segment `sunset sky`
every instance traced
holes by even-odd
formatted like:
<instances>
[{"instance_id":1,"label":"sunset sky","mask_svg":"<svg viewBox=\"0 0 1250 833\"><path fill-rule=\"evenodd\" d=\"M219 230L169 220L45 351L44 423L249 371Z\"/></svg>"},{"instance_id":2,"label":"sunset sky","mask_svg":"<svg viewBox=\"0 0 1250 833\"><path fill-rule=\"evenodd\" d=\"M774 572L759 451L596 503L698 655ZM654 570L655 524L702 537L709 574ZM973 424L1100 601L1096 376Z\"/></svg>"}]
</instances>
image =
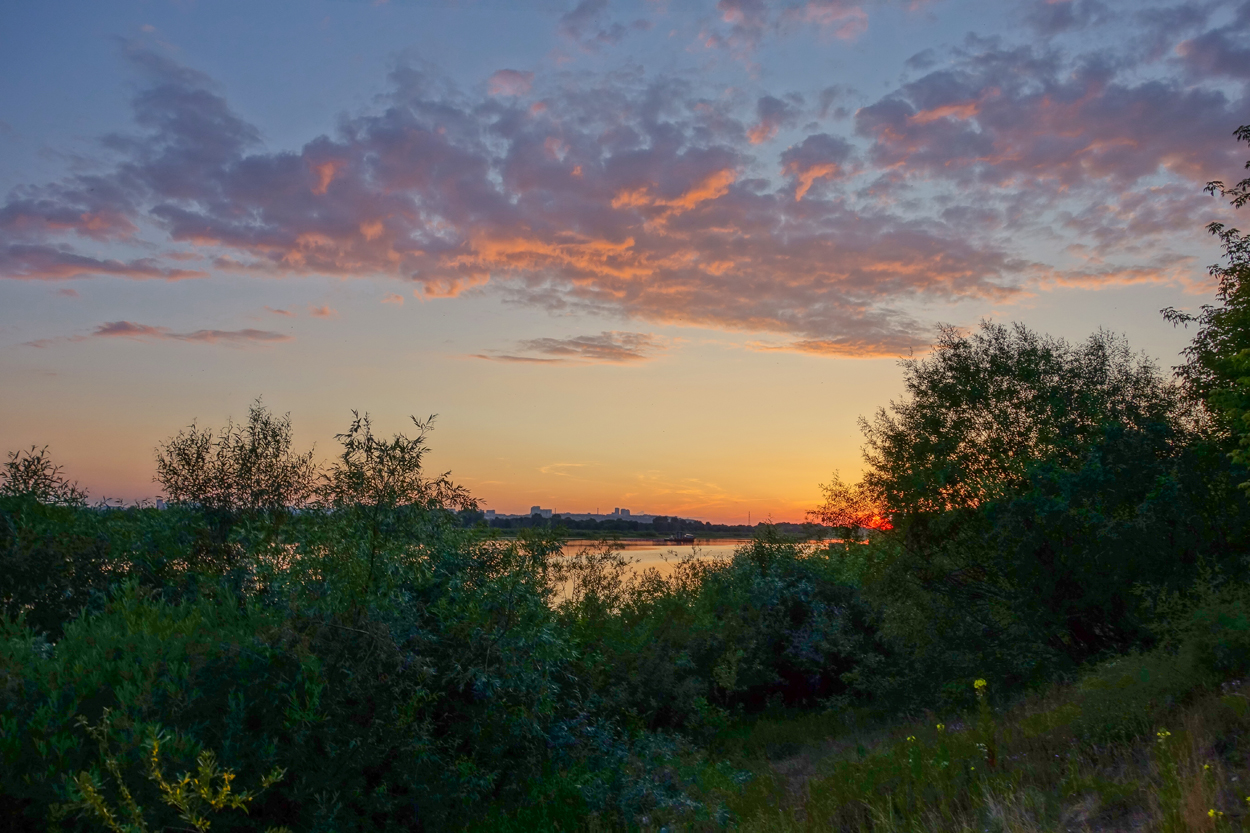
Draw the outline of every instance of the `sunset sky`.
<instances>
[{"instance_id":1,"label":"sunset sky","mask_svg":"<svg viewBox=\"0 0 1250 833\"><path fill-rule=\"evenodd\" d=\"M862 468L858 420L901 394L900 356L924 354L939 322L970 328L987 316L1077 340L1106 327L1169 368L1193 333L1171 328L1157 311L1210 302L1219 248L1203 227L1214 220L1250 225L1202 188L1209 179L1240 180L1247 151L1231 134L1250 119L1250 2L1119 0L814 0L808 1L514 0L264 3L217 0L5 3L0 31L0 451L43 444L96 499L154 497L153 446L193 420L212 427L244 416L254 398L293 418L298 445L329 457L354 408L369 412L382 432L403 431L409 414L438 414L430 459L496 511L609 511L614 507L727 522L801 519L834 469L852 481Z\"/></svg>"}]
</instances>

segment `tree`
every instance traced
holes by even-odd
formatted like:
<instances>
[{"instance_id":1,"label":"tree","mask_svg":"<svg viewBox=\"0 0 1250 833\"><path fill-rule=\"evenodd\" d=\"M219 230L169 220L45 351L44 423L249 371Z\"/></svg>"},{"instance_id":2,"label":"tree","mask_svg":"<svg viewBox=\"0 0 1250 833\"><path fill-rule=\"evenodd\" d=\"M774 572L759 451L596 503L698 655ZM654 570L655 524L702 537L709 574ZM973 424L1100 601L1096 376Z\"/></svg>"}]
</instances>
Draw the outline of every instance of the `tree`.
<instances>
[{"instance_id":1,"label":"tree","mask_svg":"<svg viewBox=\"0 0 1250 833\"><path fill-rule=\"evenodd\" d=\"M86 503L87 493L65 477L62 467L51 462L46 446L41 449L33 445L29 450L10 452L0 472L0 496L30 496L41 503L68 506L80 506Z\"/></svg>"},{"instance_id":2,"label":"tree","mask_svg":"<svg viewBox=\"0 0 1250 833\"><path fill-rule=\"evenodd\" d=\"M434 415L423 421L410 417L419 432L414 439L397 433L389 441L373 436L369 416L353 411L353 420L347 432L335 436L344 448L335 466L323 476L318 491L320 501L329 507L339 509L356 506L378 509L393 509L406 506L454 511L477 509L477 503L466 490L449 479L450 472L434 477L426 476L423 469L424 456L429 451L426 439L433 426Z\"/></svg>"},{"instance_id":3,"label":"tree","mask_svg":"<svg viewBox=\"0 0 1250 833\"><path fill-rule=\"evenodd\" d=\"M836 471L828 484L820 484L825 499L820 507L807 513L813 522L845 530L848 537L858 539L862 529L890 529L891 525L882 506L872 495L862 482L852 485L843 482Z\"/></svg>"},{"instance_id":4,"label":"tree","mask_svg":"<svg viewBox=\"0 0 1250 833\"><path fill-rule=\"evenodd\" d=\"M1110 423L1139 429L1154 423L1174 423L1180 415L1178 392L1146 357L1132 354L1124 338L1101 330L1079 345L1036 333L1017 323L1009 327L984 321L977 332L966 336L953 327L942 325L934 351L927 358L902 361L907 398L879 410L872 422L860 420L866 439L865 457L870 467L863 480L868 492L893 513L912 514L974 508L1028 489L1028 468L1043 461L1075 466Z\"/></svg>"},{"instance_id":5,"label":"tree","mask_svg":"<svg viewBox=\"0 0 1250 833\"><path fill-rule=\"evenodd\" d=\"M1220 238L1228 263L1212 265L1208 271L1218 279L1216 305L1203 305L1198 315L1190 315L1170 307L1161 312L1174 325L1198 324L1198 333L1183 353L1187 361L1176 370L1191 397L1204 405L1215 424L1216 434L1234 461L1243 465L1250 465L1250 237L1215 221L1208 226L1209 232ZM1219 181L1208 182L1207 191L1228 197L1236 209L1250 202L1250 177L1230 187ZM1250 143L1250 125L1243 125L1234 132L1237 139ZM1242 488L1250 488L1248 481Z\"/></svg>"},{"instance_id":6,"label":"tree","mask_svg":"<svg viewBox=\"0 0 1250 833\"><path fill-rule=\"evenodd\" d=\"M250 407L246 424L235 424L232 419L216 436L211 428L200 429L195 423L157 447L157 481L162 485L170 503L193 504L209 510L231 513L283 510L303 504L312 493L317 469L312 451L302 454L292 453L292 432L289 414L279 418L270 413L259 398Z\"/></svg>"},{"instance_id":7,"label":"tree","mask_svg":"<svg viewBox=\"0 0 1250 833\"><path fill-rule=\"evenodd\" d=\"M931 355L903 362L906 397L861 423L866 436L864 493L887 507L896 530L855 556L867 591L891 611L887 618L934 664L930 672L957 667L949 657L961 651L969 673L980 663L992 663L1014 683L1034 678L1059 661L1078 661L1108 647L1120 648L1138 638L1131 605L1119 603L1136 581L1150 582L1186 555L1183 532L1191 529L1170 507L1197 508L1176 498L1177 470L1190 438L1191 419L1180 392L1147 358L1133 353L1123 338L1102 330L1077 344L1033 332L1019 324L1009 327L985 322L970 336L945 326Z\"/></svg>"},{"instance_id":8,"label":"tree","mask_svg":"<svg viewBox=\"0 0 1250 833\"><path fill-rule=\"evenodd\" d=\"M469 492L451 481L447 472L434 477L426 476L423 465L434 415L423 421L410 417L419 432L411 438L399 432L389 440L373 435L370 416L353 411L353 421L346 432L335 436L343 448L335 464L322 475L316 490L315 505L328 522L320 524L311 548L326 557L319 568L322 575L337 575L338 592L347 592L347 603L354 617L359 617L367 600L376 594L383 580L403 582L429 568L429 547L451 528L459 526L453 513L479 508Z\"/></svg>"}]
</instances>

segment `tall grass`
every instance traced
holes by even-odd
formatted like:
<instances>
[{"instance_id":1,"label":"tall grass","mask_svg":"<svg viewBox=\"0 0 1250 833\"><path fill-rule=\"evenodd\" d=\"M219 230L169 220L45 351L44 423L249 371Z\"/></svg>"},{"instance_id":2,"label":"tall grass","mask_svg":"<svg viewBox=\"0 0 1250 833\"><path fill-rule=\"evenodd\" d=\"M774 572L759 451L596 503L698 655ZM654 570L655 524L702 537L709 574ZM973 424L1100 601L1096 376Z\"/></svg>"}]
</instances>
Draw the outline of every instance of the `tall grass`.
<instances>
[{"instance_id":1,"label":"tall grass","mask_svg":"<svg viewBox=\"0 0 1250 833\"><path fill-rule=\"evenodd\" d=\"M1250 760L1243 737L1250 726L1250 705L1241 678L1218 680L1190 647L1125 656L1090 667L1076 679L1021 697L999 709L984 707L942 717L929 713L923 719L858 725L850 714L828 719L822 728L811 717L765 718L722 739L724 747L754 772L753 783L725 800L743 831L964 831L1018 833L1059 830L1109 830L1208 831L1250 829Z\"/></svg>"}]
</instances>

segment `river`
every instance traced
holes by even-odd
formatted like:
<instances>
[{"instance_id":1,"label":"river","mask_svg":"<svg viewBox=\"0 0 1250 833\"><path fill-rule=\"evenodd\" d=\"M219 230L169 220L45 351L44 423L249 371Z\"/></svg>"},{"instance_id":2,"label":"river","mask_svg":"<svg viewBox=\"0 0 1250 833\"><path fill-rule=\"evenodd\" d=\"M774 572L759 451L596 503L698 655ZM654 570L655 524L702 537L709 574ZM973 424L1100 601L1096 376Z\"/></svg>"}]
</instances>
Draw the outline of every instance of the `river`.
<instances>
[{"instance_id":1,"label":"river","mask_svg":"<svg viewBox=\"0 0 1250 833\"><path fill-rule=\"evenodd\" d=\"M752 539L735 538L731 539L696 539L693 545L668 543L655 539L623 539L612 544L614 550L620 551L633 562L636 570L654 567L665 574L671 570L674 563L693 552L700 558L732 556L735 549L751 541ZM586 547L596 545L599 541L588 539L573 539L564 543L563 555L572 555Z\"/></svg>"}]
</instances>

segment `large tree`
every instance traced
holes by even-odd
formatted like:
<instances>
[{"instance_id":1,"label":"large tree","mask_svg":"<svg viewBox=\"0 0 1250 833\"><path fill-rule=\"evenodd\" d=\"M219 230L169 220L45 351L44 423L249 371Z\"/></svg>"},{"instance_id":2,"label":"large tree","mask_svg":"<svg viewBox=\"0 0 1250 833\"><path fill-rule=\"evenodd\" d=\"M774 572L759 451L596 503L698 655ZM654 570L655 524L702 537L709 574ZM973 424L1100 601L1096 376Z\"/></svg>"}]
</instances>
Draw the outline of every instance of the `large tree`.
<instances>
[{"instance_id":1,"label":"large tree","mask_svg":"<svg viewBox=\"0 0 1250 833\"><path fill-rule=\"evenodd\" d=\"M979 330L967 335L943 325L933 352L926 357L903 361L906 398L878 411L873 421L860 420L866 439L866 487L893 513L905 515L974 508L1027 490L1029 469L1041 462L1073 467L1101 437L1105 426L1113 424L1136 429L1177 419L1179 394L1149 359L1131 352L1124 338L1102 330L1077 345L1032 331L1020 324L1005 326L982 321Z\"/></svg>"}]
</instances>

